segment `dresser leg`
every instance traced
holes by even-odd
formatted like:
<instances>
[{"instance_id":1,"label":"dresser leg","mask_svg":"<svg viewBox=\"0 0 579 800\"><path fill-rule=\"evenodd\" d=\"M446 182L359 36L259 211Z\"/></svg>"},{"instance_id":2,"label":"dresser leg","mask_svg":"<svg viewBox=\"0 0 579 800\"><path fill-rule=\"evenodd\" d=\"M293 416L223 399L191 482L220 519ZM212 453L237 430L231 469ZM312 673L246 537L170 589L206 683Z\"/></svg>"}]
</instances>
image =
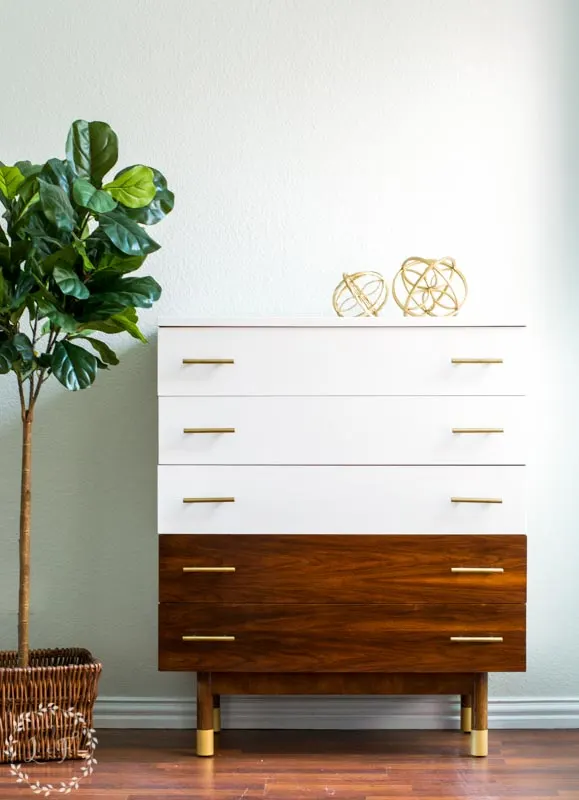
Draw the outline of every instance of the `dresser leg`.
<instances>
[{"instance_id":1,"label":"dresser leg","mask_svg":"<svg viewBox=\"0 0 579 800\"><path fill-rule=\"evenodd\" d=\"M471 733L472 727L472 695L461 695L461 729L463 733Z\"/></svg>"},{"instance_id":2,"label":"dresser leg","mask_svg":"<svg viewBox=\"0 0 579 800\"><path fill-rule=\"evenodd\" d=\"M471 755L476 756L483 757L488 755L488 673L480 673L475 675L473 699L473 729L471 735Z\"/></svg>"},{"instance_id":3,"label":"dresser leg","mask_svg":"<svg viewBox=\"0 0 579 800\"><path fill-rule=\"evenodd\" d=\"M221 699L220 695L213 695L213 723L214 733L221 733Z\"/></svg>"},{"instance_id":4,"label":"dresser leg","mask_svg":"<svg viewBox=\"0 0 579 800\"><path fill-rule=\"evenodd\" d=\"M211 688L211 678L210 673L204 672L197 672L197 756L214 756L213 706L213 698Z\"/></svg>"}]
</instances>

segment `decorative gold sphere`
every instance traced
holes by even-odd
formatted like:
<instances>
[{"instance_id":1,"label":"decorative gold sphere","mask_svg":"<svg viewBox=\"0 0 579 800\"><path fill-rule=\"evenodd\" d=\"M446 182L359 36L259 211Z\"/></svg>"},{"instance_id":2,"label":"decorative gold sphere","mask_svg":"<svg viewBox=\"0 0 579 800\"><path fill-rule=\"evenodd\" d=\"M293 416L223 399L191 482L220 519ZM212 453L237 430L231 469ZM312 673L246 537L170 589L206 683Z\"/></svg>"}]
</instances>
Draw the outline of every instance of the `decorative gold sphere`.
<instances>
[{"instance_id":1,"label":"decorative gold sphere","mask_svg":"<svg viewBox=\"0 0 579 800\"><path fill-rule=\"evenodd\" d=\"M465 276L457 267L454 259L449 257L438 259L426 259L418 257L409 257L402 265L395 277L392 286L393 297L406 316L455 316L466 300L468 288Z\"/></svg>"},{"instance_id":2,"label":"decorative gold sphere","mask_svg":"<svg viewBox=\"0 0 579 800\"><path fill-rule=\"evenodd\" d=\"M343 279L336 288L333 295L333 307L338 316L345 317L376 316L385 304L388 296L388 290L383 276L376 272L370 271L350 274L343 273Z\"/></svg>"}]
</instances>

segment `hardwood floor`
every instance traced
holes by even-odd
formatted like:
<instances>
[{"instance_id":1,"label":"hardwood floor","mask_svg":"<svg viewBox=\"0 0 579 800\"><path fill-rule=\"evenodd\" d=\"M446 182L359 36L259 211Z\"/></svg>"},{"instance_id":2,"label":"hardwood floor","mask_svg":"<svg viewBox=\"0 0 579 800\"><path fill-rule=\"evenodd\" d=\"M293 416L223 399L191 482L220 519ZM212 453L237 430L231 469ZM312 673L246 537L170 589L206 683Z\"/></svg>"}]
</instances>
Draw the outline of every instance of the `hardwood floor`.
<instances>
[{"instance_id":1,"label":"hardwood floor","mask_svg":"<svg viewBox=\"0 0 579 800\"><path fill-rule=\"evenodd\" d=\"M224 731L215 759L198 759L193 755L194 731L142 731L100 730L94 775L69 796L84 800L168 800L182 798L193 800L357 800L508 800L516 798L527 800L579 800L579 730L557 731L491 731L489 759L473 759L468 756L468 736L452 731L385 731L344 732L314 731ZM79 772L79 761L60 764L29 765L30 778L55 784ZM34 796L28 788L17 787L6 765L0 765L0 800L19 800Z\"/></svg>"}]
</instances>

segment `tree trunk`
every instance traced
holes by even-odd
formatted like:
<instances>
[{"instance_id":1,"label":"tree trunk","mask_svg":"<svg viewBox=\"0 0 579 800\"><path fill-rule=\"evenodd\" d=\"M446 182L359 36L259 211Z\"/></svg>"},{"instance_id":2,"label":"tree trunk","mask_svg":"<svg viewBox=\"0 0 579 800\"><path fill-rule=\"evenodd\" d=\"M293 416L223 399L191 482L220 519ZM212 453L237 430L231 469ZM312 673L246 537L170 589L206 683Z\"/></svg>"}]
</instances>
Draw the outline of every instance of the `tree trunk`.
<instances>
[{"instance_id":1,"label":"tree trunk","mask_svg":"<svg viewBox=\"0 0 579 800\"><path fill-rule=\"evenodd\" d=\"M30 533L31 511L31 465L33 410L29 409L23 416L22 426L22 456L19 555L20 560L19 587L18 653L18 667L29 667L29 621L30 599Z\"/></svg>"}]
</instances>

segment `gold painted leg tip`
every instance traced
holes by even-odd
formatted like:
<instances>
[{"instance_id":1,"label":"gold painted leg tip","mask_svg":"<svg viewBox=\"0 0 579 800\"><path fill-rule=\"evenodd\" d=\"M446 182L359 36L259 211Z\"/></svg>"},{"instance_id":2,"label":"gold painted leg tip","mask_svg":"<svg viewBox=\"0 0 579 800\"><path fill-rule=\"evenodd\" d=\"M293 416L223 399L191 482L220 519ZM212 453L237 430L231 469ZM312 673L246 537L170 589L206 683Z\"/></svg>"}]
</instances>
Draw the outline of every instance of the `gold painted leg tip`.
<instances>
[{"instance_id":1,"label":"gold painted leg tip","mask_svg":"<svg viewBox=\"0 0 579 800\"><path fill-rule=\"evenodd\" d=\"M218 708L213 708L213 727L216 734L221 732L221 710Z\"/></svg>"},{"instance_id":2,"label":"gold painted leg tip","mask_svg":"<svg viewBox=\"0 0 579 800\"><path fill-rule=\"evenodd\" d=\"M197 756L206 757L210 757L214 755L214 731L212 730L197 730L197 743L196 752Z\"/></svg>"},{"instance_id":3,"label":"gold painted leg tip","mask_svg":"<svg viewBox=\"0 0 579 800\"><path fill-rule=\"evenodd\" d=\"M470 741L471 749L471 756L476 757L484 757L488 756L488 730L473 730L471 734L471 743Z\"/></svg>"},{"instance_id":4,"label":"gold painted leg tip","mask_svg":"<svg viewBox=\"0 0 579 800\"><path fill-rule=\"evenodd\" d=\"M472 729L472 708L467 707L463 707L461 710L461 729L463 733L471 733Z\"/></svg>"}]
</instances>

